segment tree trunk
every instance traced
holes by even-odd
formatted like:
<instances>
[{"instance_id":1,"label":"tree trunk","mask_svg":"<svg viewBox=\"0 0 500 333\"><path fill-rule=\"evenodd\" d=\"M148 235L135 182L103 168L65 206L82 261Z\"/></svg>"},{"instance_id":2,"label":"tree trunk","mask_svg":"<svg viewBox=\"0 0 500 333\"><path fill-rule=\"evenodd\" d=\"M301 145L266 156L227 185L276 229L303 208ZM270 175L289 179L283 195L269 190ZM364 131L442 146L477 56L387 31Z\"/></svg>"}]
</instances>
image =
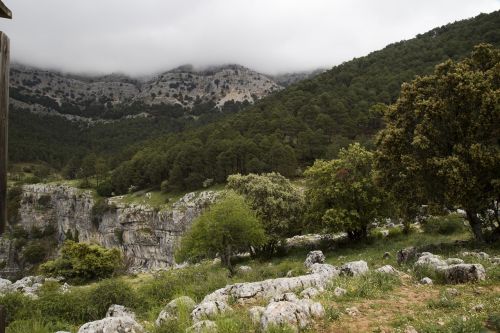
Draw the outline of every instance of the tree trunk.
<instances>
[{"instance_id":1,"label":"tree trunk","mask_svg":"<svg viewBox=\"0 0 500 333\"><path fill-rule=\"evenodd\" d=\"M477 213L473 210L467 209L466 212L467 218L471 227L471 228L476 240L480 242L484 242L485 241L484 236L482 230L482 221L478 218Z\"/></svg>"},{"instance_id":2,"label":"tree trunk","mask_svg":"<svg viewBox=\"0 0 500 333\"><path fill-rule=\"evenodd\" d=\"M230 246L226 246L225 248L225 252L221 255L221 259L225 267L229 270L230 274L230 276L233 276L235 272L231 262L231 248Z\"/></svg>"}]
</instances>

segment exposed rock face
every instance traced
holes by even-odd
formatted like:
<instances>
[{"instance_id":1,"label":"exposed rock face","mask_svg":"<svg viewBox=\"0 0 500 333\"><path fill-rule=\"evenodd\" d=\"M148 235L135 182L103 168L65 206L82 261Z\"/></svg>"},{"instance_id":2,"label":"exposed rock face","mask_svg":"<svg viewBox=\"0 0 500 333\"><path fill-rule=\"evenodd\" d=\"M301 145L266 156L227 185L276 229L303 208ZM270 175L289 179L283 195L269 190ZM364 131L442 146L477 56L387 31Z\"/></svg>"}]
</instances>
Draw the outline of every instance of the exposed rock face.
<instances>
[{"instance_id":1,"label":"exposed rock face","mask_svg":"<svg viewBox=\"0 0 500 333\"><path fill-rule=\"evenodd\" d=\"M33 112L62 116L71 120L86 121L93 115L87 115L85 111L89 106L98 106L104 111L113 109L113 106L126 106L136 103L147 105L156 105L160 104L177 105L190 109L196 104L214 102L217 106L221 106L230 101L251 103L276 91L284 88L270 77L238 65L230 65L215 67L204 70L195 70L191 67L187 66L168 71L146 80L140 80L121 75L110 75L97 77L68 75L53 71L48 71L14 64L11 69L10 84L12 95L12 103L19 108L27 109Z\"/></svg>"},{"instance_id":2,"label":"exposed rock face","mask_svg":"<svg viewBox=\"0 0 500 333\"><path fill-rule=\"evenodd\" d=\"M94 242L106 247L120 247L132 269L158 269L170 266L174 263L173 253L178 240L191 223L210 203L214 202L217 196L216 192L208 191L197 193L189 193L173 204L170 209L159 211L147 205L132 204L128 205L119 202L117 198L108 199L109 209L96 219L92 212L95 202L90 191L86 191L62 185L33 184L24 186L19 213L19 225L28 231L35 227L42 230L50 226L55 229L55 237L61 243L69 236L83 242ZM0 247L4 247L10 251L11 245L5 240L0 239Z\"/></svg>"}]
</instances>

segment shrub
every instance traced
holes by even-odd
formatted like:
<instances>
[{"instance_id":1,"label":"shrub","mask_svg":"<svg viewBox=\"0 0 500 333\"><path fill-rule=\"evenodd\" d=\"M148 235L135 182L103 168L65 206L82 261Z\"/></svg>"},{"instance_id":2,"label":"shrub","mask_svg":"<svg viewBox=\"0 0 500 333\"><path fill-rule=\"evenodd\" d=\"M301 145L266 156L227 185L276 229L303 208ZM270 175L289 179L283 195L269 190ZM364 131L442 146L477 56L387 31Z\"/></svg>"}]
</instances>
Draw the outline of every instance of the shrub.
<instances>
[{"instance_id":1,"label":"shrub","mask_svg":"<svg viewBox=\"0 0 500 333\"><path fill-rule=\"evenodd\" d=\"M92 245L84 243L77 243L73 241L66 241L61 250L61 256L55 260L49 261L40 267L41 271L46 274L52 276L62 276L75 282L82 282L91 280L107 278L113 275L123 268L123 259L121 253L118 249L107 249L97 245Z\"/></svg>"},{"instance_id":2,"label":"shrub","mask_svg":"<svg viewBox=\"0 0 500 333\"><path fill-rule=\"evenodd\" d=\"M113 195L113 187L110 181L102 181L96 188L96 190L99 195L103 197L109 197Z\"/></svg>"},{"instance_id":3,"label":"shrub","mask_svg":"<svg viewBox=\"0 0 500 333\"><path fill-rule=\"evenodd\" d=\"M19 318L29 314L29 309L33 301L29 298L20 293L9 293L0 297L0 304L5 307L6 319L7 324Z\"/></svg>"},{"instance_id":4,"label":"shrub","mask_svg":"<svg viewBox=\"0 0 500 333\"><path fill-rule=\"evenodd\" d=\"M465 231L467 229L464 223L464 218L457 214L451 214L446 216L438 216L429 218L423 222L423 226L424 232L431 234L435 234L448 235L456 233Z\"/></svg>"},{"instance_id":5,"label":"shrub","mask_svg":"<svg viewBox=\"0 0 500 333\"><path fill-rule=\"evenodd\" d=\"M104 317L109 307L113 304L120 304L130 308L134 307L137 301L136 295L130 285L119 279L109 279L101 282L94 288L91 291L89 295L89 302L95 309L99 318Z\"/></svg>"},{"instance_id":6,"label":"shrub","mask_svg":"<svg viewBox=\"0 0 500 333\"><path fill-rule=\"evenodd\" d=\"M17 239L26 239L29 237L29 233L22 227L17 225L13 227L10 233L11 237Z\"/></svg>"},{"instance_id":7,"label":"shrub","mask_svg":"<svg viewBox=\"0 0 500 333\"><path fill-rule=\"evenodd\" d=\"M29 263L33 264L37 264L41 262L46 258L48 251L45 245L39 241L32 241L25 246L22 253L22 257Z\"/></svg>"},{"instance_id":8,"label":"shrub","mask_svg":"<svg viewBox=\"0 0 500 333\"><path fill-rule=\"evenodd\" d=\"M242 252L248 250L251 246L256 247L264 244L265 240L264 230L260 221L255 215L248 205L241 196L232 191L228 191L224 196L221 201L217 202L198 218L194 222L191 228L182 239L180 250L178 252L178 256L181 260L192 259L196 259L206 257L213 257L217 252L221 257L224 266L234 273L231 258L235 253Z\"/></svg>"}]
</instances>

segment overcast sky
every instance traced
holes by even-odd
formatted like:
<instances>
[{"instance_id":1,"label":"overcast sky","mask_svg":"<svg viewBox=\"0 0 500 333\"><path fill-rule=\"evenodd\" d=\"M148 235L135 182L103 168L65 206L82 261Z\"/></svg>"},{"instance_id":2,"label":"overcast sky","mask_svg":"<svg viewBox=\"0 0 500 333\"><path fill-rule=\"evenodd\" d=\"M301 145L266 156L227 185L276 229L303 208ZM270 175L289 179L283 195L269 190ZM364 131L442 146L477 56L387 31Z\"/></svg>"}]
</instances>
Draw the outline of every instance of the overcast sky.
<instances>
[{"instance_id":1,"label":"overcast sky","mask_svg":"<svg viewBox=\"0 0 500 333\"><path fill-rule=\"evenodd\" d=\"M262 72L273 74L283 72L308 70L320 67L328 67L381 48L389 43L411 38L418 34L447 23L500 9L500 0L261 0L25 0L2 0L13 12L14 20L0 20L0 29L8 33L11 39L12 59L22 63L74 72L91 72L98 73L121 72L133 75L149 74L184 64L192 64L199 67L218 64L237 63Z\"/></svg>"}]
</instances>

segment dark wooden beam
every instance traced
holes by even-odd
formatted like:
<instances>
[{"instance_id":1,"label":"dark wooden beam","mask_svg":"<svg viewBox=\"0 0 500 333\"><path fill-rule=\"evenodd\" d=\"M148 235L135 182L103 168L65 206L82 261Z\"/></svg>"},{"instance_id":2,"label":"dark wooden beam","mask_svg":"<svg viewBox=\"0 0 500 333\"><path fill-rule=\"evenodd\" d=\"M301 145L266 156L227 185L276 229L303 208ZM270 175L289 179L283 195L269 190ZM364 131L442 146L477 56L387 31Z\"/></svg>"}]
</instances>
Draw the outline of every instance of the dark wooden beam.
<instances>
[{"instance_id":1,"label":"dark wooden beam","mask_svg":"<svg viewBox=\"0 0 500 333\"><path fill-rule=\"evenodd\" d=\"M1 0L0 1L0 17L11 19L12 19L12 13L9 8L7 8Z\"/></svg>"},{"instance_id":2,"label":"dark wooden beam","mask_svg":"<svg viewBox=\"0 0 500 333\"><path fill-rule=\"evenodd\" d=\"M8 118L9 96L9 39L5 33L0 32L0 236L4 232L7 221L7 169L8 147Z\"/></svg>"}]
</instances>

